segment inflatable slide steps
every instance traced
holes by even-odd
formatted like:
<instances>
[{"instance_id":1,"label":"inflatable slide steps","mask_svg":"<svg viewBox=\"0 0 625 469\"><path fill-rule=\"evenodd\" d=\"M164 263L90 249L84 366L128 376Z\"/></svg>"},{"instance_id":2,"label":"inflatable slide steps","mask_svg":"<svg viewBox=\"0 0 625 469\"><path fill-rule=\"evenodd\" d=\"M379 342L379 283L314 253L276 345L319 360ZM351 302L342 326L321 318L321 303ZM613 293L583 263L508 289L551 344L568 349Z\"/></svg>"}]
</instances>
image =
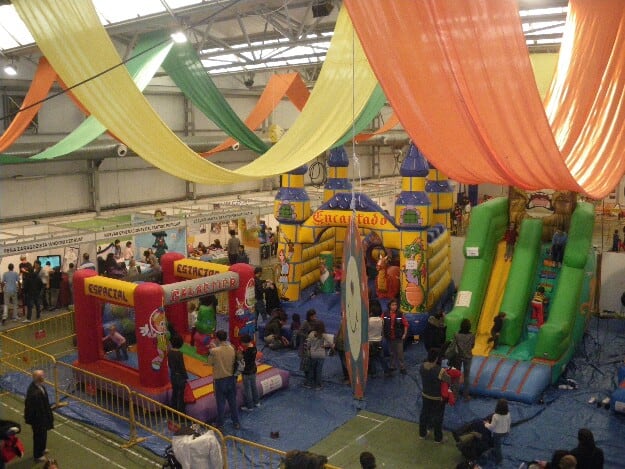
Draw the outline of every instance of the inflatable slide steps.
<instances>
[{"instance_id":1,"label":"inflatable slide steps","mask_svg":"<svg viewBox=\"0 0 625 469\"><path fill-rule=\"evenodd\" d=\"M471 393L478 395L496 398L504 398L511 400L529 403L536 403L541 397L543 392L551 383L551 368L550 364L533 361L525 361L515 360L499 356L491 355L486 357L474 356L471 367L470 382Z\"/></svg>"}]
</instances>

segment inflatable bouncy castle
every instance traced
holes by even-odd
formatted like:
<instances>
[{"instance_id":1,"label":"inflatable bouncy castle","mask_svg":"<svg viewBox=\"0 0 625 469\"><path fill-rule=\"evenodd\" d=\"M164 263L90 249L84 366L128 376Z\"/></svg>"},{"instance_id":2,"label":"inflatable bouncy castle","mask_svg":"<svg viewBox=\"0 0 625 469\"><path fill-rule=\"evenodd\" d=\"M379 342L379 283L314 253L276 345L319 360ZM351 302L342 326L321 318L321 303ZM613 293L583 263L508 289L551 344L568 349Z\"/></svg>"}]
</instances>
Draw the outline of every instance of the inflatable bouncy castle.
<instances>
[{"instance_id":1,"label":"inflatable bouncy castle","mask_svg":"<svg viewBox=\"0 0 625 469\"><path fill-rule=\"evenodd\" d=\"M412 144L401 166L401 191L395 200L394 213L387 212L365 194L357 193L352 198L352 185L348 178L348 155L342 147L331 150L328 162L328 179L324 189L323 203L315 212L311 211L309 198L304 187L305 166L283 175L281 187L275 198L274 213L279 223L280 236L278 250L279 263L276 267L277 282L281 297L291 300L299 300L302 290L318 282L324 270L320 265L320 253L330 251L334 257L335 266L341 264L345 229L355 208L367 263L376 266L372 269L377 275L373 296L382 298L399 297L402 311L406 313L424 313L435 308L449 296L453 289L450 267L450 239L449 228L452 199L451 189L442 174L429 166L424 157Z\"/></svg>"}]
</instances>

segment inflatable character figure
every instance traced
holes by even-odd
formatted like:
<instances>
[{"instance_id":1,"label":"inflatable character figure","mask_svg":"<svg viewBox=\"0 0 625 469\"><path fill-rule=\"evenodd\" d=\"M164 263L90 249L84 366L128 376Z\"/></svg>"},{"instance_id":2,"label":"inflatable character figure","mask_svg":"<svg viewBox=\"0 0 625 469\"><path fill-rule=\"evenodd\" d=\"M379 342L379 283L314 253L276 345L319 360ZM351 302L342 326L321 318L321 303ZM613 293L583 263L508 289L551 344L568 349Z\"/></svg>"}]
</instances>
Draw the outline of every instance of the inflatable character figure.
<instances>
[{"instance_id":1,"label":"inflatable character figure","mask_svg":"<svg viewBox=\"0 0 625 469\"><path fill-rule=\"evenodd\" d=\"M376 280L376 293L378 298L392 299L396 297L399 291L399 284L400 272L399 267L389 265L390 261L389 256L384 253L380 253L376 268L378 272Z\"/></svg>"},{"instance_id":2,"label":"inflatable character figure","mask_svg":"<svg viewBox=\"0 0 625 469\"><path fill-rule=\"evenodd\" d=\"M147 324L140 327L140 332L142 336L154 338L156 339L157 356L152 359L151 367L156 371L160 370L168 348L168 324L164 309L162 308L157 308L151 313Z\"/></svg>"},{"instance_id":3,"label":"inflatable character figure","mask_svg":"<svg viewBox=\"0 0 625 469\"><path fill-rule=\"evenodd\" d=\"M216 310L217 302L213 294L200 298L200 306L198 310L197 319L191 341L195 347L198 354L204 356L208 355L209 347L216 328Z\"/></svg>"}]
</instances>

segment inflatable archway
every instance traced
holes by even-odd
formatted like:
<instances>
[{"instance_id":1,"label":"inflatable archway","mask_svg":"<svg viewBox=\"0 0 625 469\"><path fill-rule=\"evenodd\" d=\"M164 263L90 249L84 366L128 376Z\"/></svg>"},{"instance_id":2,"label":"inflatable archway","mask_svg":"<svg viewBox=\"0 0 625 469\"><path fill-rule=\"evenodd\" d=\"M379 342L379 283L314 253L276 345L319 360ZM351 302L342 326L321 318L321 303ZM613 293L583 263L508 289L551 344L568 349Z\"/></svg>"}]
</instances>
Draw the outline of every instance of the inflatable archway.
<instances>
[{"instance_id":1,"label":"inflatable archway","mask_svg":"<svg viewBox=\"0 0 625 469\"><path fill-rule=\"evenodd\" d=\"M78 347L78 357L75 366L122 383L159 401L164 401L169 384L167 365L164 355L168 316L179 333L178 327L186 327L187 316L183 301L225 290L229 291L231 316L230 325L230 336L235 343L239 333L250 317L252 304L248 298L253 298L253 268L243 263L225 268L226 272L215 272L211 263L187 260L179 253L168 253L162 257L164 276L169 277L177 269L179 278L186 274L197 278L163 286L153 283L136 284L100 276L88 269L76 271L74 279L75 319ZM138 369L105 359L102 344L103 331L101 301L134 308L137 345ZM180 307L184 307L184 313L178 312ZM169 309L166 316L165 309L166 305ZM251 296L248 292L251 284Z\"/></svg>"}]
</instances>

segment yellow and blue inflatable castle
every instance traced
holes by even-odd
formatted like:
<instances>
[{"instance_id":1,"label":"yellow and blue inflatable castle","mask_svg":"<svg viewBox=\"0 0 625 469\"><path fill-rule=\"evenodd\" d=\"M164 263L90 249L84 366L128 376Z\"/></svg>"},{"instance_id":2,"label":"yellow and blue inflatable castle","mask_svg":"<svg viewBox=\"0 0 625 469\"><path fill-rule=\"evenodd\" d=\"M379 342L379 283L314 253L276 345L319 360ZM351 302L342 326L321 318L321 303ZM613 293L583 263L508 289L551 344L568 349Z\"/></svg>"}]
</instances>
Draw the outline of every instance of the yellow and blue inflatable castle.
<instances>
[{"instance_id":1,"label":"yellow and blue inflatable castle","mask_svg":"<svg viewBox=\"0 0 625 469\"><path fill-rule=\"evenodd\" d=\"M417 335L425 326L428 312L436 309L450 297L453 291L450 267L450 216L453 204L453 193L448 180L428 163L416 146L411 145L400 169L401 190L395 201L393 214L387 212L365 194L353 191L348 176L349 159L343 146L330 151L328 162L328 177L324 189L323 202L317 210L312 212L308 195L304 186L304 177L308 167L303 166L281 176L281 187L274 201L274 214L279 223L278 263L275 270L277 285L281 297L294 301L299 299L303 290L318 283L323 291L333 291L333 287L323 290L332 276L335 267L342 264L344 232L355 209L369 271L373 273L377 265L376 290L381 298L388 298L380 287L392 288L393 282L397 282L397 293L403 313L413 313L411 331ZM395 279L388 271L399 272ZM388 265L379 265L384 258ZM389 283L380 282L386 278Z\"/></svg>"}]
</instances>

